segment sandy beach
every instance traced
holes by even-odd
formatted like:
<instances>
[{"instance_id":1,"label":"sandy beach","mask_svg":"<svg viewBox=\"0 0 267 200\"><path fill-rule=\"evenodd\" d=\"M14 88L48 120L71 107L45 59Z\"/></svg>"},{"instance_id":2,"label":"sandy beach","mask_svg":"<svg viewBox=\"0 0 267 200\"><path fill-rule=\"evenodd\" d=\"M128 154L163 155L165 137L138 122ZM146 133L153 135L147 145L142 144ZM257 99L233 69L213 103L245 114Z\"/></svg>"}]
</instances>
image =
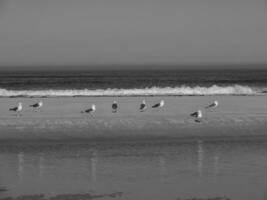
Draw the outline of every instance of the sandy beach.
<instances>
[{"instance_id":1,"label":"sandy beach","mask_svg":"<svg viewBox=\"0 0 267 200\"><path fill-rule=\"evenodd\" d=\"M119 137L129 139L164 138L217 137L256 136L265 136L267 125L267 96L207 96L167 97L89 97L61 98L1 98L0 101L0 140L64 140L87 139L115 139ZM203 120L197 124L189 114L199 109L203 110ZM17 105L18 101L23 103L23 109L20 117L15 113L8 110L11 107ZM44 105L38 113L28 106L40 100L44 101ZM92 103L96 104L96 111L92 116L80 112L90 107ZM152 109L151 106L162 99L165 99L165 106L160 109ZM219 105L216 109L206 110L205 107L216 99L219 101ZM145 112L139 112L139 105L144 98L149 106ZM114 100L118 102L119 108L117 113L112 113L111 105Z\"/></svg>"}]
</instances>

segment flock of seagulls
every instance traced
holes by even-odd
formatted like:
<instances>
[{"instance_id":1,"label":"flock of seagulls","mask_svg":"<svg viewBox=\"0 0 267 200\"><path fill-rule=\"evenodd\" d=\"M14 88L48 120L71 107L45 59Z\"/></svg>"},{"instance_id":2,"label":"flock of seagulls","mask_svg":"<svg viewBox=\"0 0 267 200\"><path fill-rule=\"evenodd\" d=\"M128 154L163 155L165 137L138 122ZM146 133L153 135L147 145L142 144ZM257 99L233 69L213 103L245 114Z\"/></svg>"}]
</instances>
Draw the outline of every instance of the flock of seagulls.
<instances>
[{"instance_id":1,"label":"flock of seagulls","mask_svg":"<svg viewBox=\"0 0 267 200\"><path fill-rule=\"evenodd\" d=\"M87 113L91 115L96 111L96 107L95 104L92 104L91 107L83 111L80 112L83 113ZM144 112L147 108L147 105L145 100L144 99L140 105L139 110L140 112ZM113 101L111 108L112 106L112 113L117 113L119 105L118 107L118 105L117 101ZM162 108L164 105L164 100L161 100L160 102L153 105L152 108Z\"/></svg>"},{"instance_id":2,"label":"flock of seagulls","mask_svg":"<svg viewBox=\"0 0 267 200\"><path fill-rule=\"evenodd\" d=\"M202 110L199 110L190 114L191 117L194 117L196 122L201 122L201 120L203 116ZM92 103L91 107L83 111L80 112L89 114L93 116L93 114L96 110L96 105ZM20 101L16 107L14 107L10 108L9 111L13 111L19 114L22 110L22 104ZM41 101L38 102L28 106L31 107L35 109L35 112L39 111L39 109L43 106L43 102ZM143 100L140 105L139 107L139 111L142 112L143 112L147 109L147 105L145 100ZM112 113L117 113L119 107L117 101L114 101L112 104ZM217 100L214 101L214 102L204 108L209 109L213 109L217 107L218 107L219 104ZM161 100L161 101L153 105L152 108L162 108L164 105L164 100Z\"/></svg>"},{"instance_id":3,"label":"flock of seagulls","mask_svg":"<svg viewBox=\"0 0 267 200\"><path fill-rule=\"evenodd\" d=\"M18 106L13 107L9 109L9 111L13 111L19 114L20 114L20 113L22 110L22 103L20 102L19 101ZM43 102L41 101L38 102L34 104L28 106L34 108L36 112L43 106Z\"/></svg>"},{"instance_id":4,"label":"flock of seagulls","mask_svg":"<svg viewBox=\"0 0 267 200\"><path fill-rule=\"evenodd\" d=\"M202 117L203 117L202 111L200 110L199 110L195 112L190 114L190 116L194 117L196 122L201 122ZM204 108L208 109L211 109L216 108L219 104L217 100L214 101L214 102Z\"/></svg>"}]
</instances>

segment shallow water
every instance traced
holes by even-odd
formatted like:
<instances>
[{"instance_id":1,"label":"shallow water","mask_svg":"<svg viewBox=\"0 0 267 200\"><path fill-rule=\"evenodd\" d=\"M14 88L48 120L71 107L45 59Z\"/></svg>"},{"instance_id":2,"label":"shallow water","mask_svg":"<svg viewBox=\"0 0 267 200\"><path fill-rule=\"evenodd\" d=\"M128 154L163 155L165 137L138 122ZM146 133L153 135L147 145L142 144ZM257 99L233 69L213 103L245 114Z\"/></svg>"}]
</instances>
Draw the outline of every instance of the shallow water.
<instances>
[{"instance_id":1,"label":"shallow water","mask_svg":"<svg viewBox=\"0 0 267 200\"><path fill-rule=\"evenodd\" d=\"M120 199L175 199L179 198L183 199L195 197L201 198L216 197L227 197L233 200L267 200L267 189L267 139L250 139L231 141L227 139L219 140L176 140L133 142L103 142L52 144L0 144L0 188L6 188L5 192L0 192L0 197L15 197L27 194L43 194L48 197L59 194L81 194L85 193L98 194L107 194L117 192L122 192Z\"/></svg>"}]
</instances>

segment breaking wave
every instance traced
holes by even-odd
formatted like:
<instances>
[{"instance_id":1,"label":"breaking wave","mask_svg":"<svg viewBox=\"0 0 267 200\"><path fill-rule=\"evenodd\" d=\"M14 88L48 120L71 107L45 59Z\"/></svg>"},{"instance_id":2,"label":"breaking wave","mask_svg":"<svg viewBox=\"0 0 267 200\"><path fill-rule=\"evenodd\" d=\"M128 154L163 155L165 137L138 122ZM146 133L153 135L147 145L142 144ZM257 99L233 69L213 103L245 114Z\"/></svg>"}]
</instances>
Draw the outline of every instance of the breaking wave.
<instances>
[{"instance_id":1,"label":"breaking wave","mask_svg":"<svg viewBox=\"0 0 267 200\"><path fill-rule=\"evenodd\" d=\"M177 87L155 87L139 89L138 88L134 89L99 89L93 90L87 89L75 90L77 89L55 90L14 90L0 89L0 97L70 97L85 96L83 97L90 96L164 96L162 95L171 96L195 96L218 95L262 95L267 93L259 88L254 88L246 86L237 85L229 86L220 86L214 85L210 87L202 87L198 86L194 87L185 86Z\"/></svg>"}]
</instances>

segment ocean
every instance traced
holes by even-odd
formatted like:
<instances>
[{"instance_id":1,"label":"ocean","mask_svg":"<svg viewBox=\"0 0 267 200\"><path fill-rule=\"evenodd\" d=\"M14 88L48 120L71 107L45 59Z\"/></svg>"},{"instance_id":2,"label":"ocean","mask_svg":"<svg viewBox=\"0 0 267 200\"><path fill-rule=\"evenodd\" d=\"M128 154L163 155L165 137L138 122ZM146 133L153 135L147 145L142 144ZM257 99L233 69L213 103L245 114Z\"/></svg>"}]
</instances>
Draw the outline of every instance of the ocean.
<instances>
[{"instance_id":1,"label":"ocean","mask_svg":"<svg viewBox=\"0 0 267 200\"><path fill-rule=\"evenodd\" d=\"M158 96L163 95L176 96L211 95L263 95L267 93L267 70L127 70L119 70L111 71L105 70L83 71L43 71L4 71L0 73L0 97L51 97L64 96L68 97L77 96Z\"/></svg>"}]
</instances>

